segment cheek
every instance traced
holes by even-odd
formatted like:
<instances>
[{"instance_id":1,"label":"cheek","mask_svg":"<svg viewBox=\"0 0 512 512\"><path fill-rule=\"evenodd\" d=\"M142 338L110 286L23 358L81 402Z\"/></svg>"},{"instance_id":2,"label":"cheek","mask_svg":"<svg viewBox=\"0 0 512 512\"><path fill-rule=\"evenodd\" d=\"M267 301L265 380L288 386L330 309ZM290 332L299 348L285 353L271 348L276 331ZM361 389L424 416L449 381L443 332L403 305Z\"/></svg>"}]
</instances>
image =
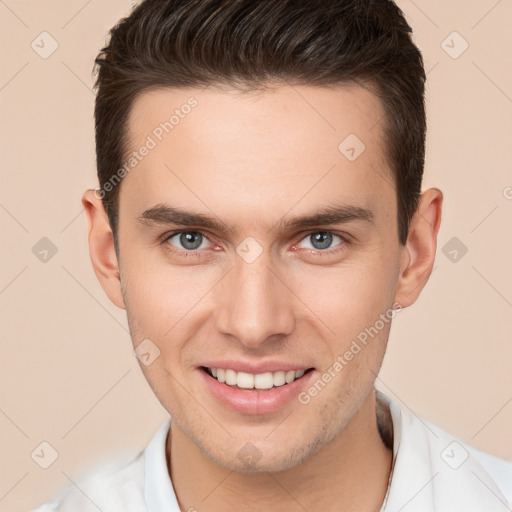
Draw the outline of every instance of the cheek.
<instances>
[{"instance_id":1,"label":"cheek","mask_svg":"<svg viewBox=\"0 0 512 512\"><path fill-rule=\"evenodd\" d=\"M385 314L392 304L396 284L392 267L376 257L374 261L362 261L355 263L351 263L335 268L320 268L309 271L296 276L297 294L311 310L317 315L319 320L329 328L330 335L340 340L347 340L357 335L361 330L374 324L381 314Z\"/></svg>"},{"instance_id":2,"label":"cheek","mask_svg":"<svg viewBox=\"0 0 512 512\"><path fill-rule=\"evenodd\" d=\"M144 268L144 263L128 269L123 276L127 280L125 284L129 308L127 308L129 316L133 318L138 329L142 329L147 333L159 338L170 336L173 330L193 309L199 302L208 289L208 282L200 274L184 267L154 266Z\"/></svg>"},{"instance_id":3,"label":"cheek","mask_svg":"<svg viewBox=\"0 0 512 512\"><path fill-rule=\"evenodd\" d=\"M129 268L127 264L124 275L125 283L125 303L132 341L134 348L148 338L156 347L159 357L149 366L140 365L148 381L158 390L158 382L167 381L180 372L181 365L187 365L190 341L196 337L201 325L209 315L204 310L212 284L218 280L212 272L208 275L190 267L173 267L169 265L153 266L135 265Z\"/></svg>"}]
</instances>

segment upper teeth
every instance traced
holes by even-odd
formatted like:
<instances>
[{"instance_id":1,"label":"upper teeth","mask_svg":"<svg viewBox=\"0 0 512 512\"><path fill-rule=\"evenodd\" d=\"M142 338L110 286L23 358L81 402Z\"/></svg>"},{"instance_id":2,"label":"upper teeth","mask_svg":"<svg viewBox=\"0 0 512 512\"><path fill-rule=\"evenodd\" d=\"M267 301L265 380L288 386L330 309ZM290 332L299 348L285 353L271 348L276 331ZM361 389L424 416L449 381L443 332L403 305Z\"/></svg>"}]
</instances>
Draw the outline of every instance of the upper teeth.
<instances>
[{"instance_id":1,"label":"upper teeth","mask_svg":"<svg viewBox=\"0 0 512 512\"><path fill-rule=\"evenodd\" d=\"M292 371L287 371L267 372L259 374L253 374L242 372L237 372L230 369L212 368L208 368L210 372L219 382L245 389L269 389L275 386L281 386L290 383L304 375L305 370Z\"/></svg>"}]
</instances>

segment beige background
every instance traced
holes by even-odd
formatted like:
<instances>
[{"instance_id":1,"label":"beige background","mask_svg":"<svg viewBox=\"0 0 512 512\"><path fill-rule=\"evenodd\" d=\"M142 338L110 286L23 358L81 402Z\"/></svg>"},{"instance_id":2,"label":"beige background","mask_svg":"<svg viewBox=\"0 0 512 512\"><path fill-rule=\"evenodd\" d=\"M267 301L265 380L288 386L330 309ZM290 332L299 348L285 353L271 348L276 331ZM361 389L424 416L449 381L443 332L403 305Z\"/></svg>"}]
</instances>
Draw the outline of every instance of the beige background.
<instances>
[{"instance_id":1,"label":"beige background","mask_svg":"<svg viewBox=\"0 0 512 512\"><path fill-rule=\"evenodd\" d=\"M2 336L2 358L0 376L0 511L24 511L50 498L77 478L82 468L109 455L140 451L167 416L144 379L132 351L124 312L110 303L96 279L89 261L84 214L79 200L84 189L97 185L94 165L92 64L110 26L131 8L130 0L51 0L42 1L0 0L2 63L0 72L1 154L0 222L2 234L0 277L0 321ZM446 195L436 263L431 279L415 306L402 312L393 325L389 350L377 384L382 391L466 441L494 454L512 459L512 328L512 145L511 0L400 0L424 56L428 75L427 102L429 121L427 161L424 187L438 186ZM51 444L60 455L48 469L43 469L30 457L43 440ZM44 264L31 250L42 237L50 238L58 252ZM453 236L469 249L453 263L449 253ZM38 36L46 30L59 46L46 60L31 48L32 40L39 54L52 48L49 36ZM466 51L456 58L465 43L454 31L470 44Z\"/></svg>"}]
</instances>

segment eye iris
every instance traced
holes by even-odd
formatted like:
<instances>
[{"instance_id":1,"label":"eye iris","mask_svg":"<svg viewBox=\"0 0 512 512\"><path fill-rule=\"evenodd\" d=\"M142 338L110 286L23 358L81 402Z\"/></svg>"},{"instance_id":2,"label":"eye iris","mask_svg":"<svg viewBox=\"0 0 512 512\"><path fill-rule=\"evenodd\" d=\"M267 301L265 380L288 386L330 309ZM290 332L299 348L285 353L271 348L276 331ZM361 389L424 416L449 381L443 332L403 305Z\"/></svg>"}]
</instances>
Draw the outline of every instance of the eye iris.
<instances>
[{"instance_id":1,"label":"eye iris","mask_svg":"<svg viewBox=\"0 0 512 512\"><path fill-rule=\"evenodd\" d=\"M323 249L327 248L331 245L332 241L332 234L325 232L319 232L311 235L310 238L313 246L318 249Z\"/></svg>"},{"instance_id":2,"label":"eye iris","mask_svg":"<svg viewBox=\"0 0 512 512\"><path fill-rule=\"evenodd\" d=\"M187 249L194 250L198 248L201 244L202 240L202 236L200 233L192 232L185 232L180 235L180 244Z\"/></svg>"}]
</instances>

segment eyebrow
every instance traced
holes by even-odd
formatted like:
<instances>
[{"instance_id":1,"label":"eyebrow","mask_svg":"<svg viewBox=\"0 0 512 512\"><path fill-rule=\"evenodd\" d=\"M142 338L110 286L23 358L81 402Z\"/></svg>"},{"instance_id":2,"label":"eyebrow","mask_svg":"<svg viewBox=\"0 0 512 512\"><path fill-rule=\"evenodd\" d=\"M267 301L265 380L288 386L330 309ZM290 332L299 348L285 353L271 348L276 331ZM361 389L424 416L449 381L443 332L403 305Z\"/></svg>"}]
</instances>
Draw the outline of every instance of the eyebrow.
<instances>
[{"instance_id":1,"label":"eyebrow","mask_svg":"<svg viewBox=\"0 0 512 512\"><path fill-rule=\"evenodd\" d=\"M371 210L355 204L333 204L322 207L314 213L301 216L283 217L275 223L271 230L276 232L315 227L321 225L335 225L353 222L373 223L374 217ZM158 204L147 209L136 217L138 222L145 225L163 225L174 224L184 226L202 227L211 229L222 233L235 232L239 231L239 225L228 225L215 216L211 216L191 211L187 211L167 204Z\"/></svg>"}]
</instances>

